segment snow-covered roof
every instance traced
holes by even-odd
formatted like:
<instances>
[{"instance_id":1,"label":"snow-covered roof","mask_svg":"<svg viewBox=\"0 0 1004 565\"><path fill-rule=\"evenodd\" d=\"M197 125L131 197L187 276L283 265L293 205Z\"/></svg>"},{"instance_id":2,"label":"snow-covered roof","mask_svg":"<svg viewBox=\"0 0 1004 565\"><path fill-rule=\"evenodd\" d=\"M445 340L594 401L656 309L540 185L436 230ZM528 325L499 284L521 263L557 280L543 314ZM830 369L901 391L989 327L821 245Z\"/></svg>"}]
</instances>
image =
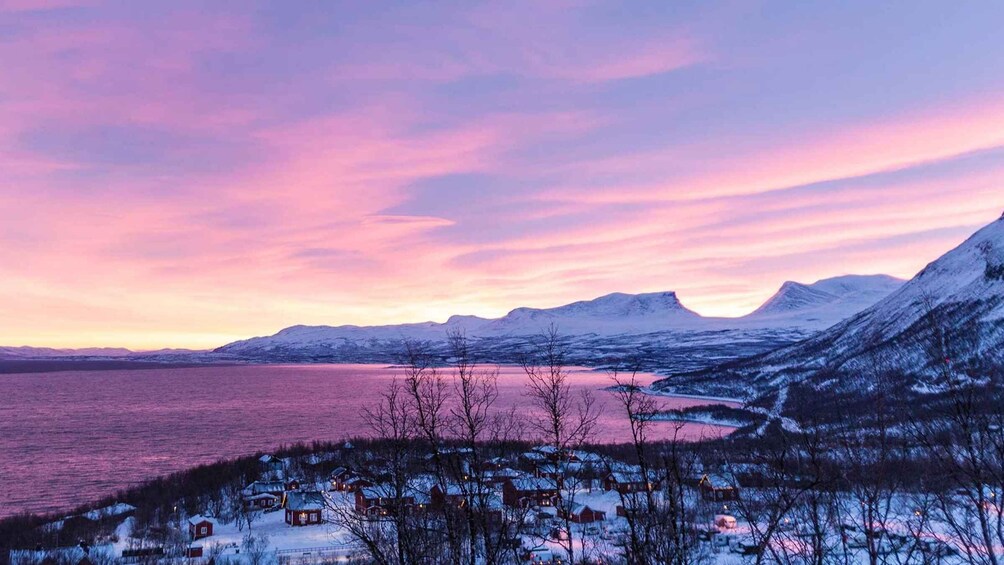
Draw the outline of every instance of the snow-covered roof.
<instances>
[{"instance_id":1,"label":"snow-covered roof","mask_svg":"<svg viewBox=\"0 0 1004 565\"><path fill-rule=\"evenodd\" d=\"M590 463L600 463L604 460L601 455L591 452L577 450L572 452L574 456L583 462Z\"/></svg>"},{"instance_id":2,"label":"snow-covered roof","mask_svg":"<svg viewBox=\"0 0 1004 565\"><path fill-rule=\"evenodd\" d=\"M511 481L514 488L519 491L532 491L553 490L557 490L557 486L554 480L545 478L529 477L522 478L514 479Z\"/></svg>"},{"instance_id":3,"label":"snow-covered roof","mask_svg":"<svg viewBox=\"0 0 1004 565\"><path fill-rule=\"evenodd\" d=\"M566 474L578 472L582 468L582 464L578 462L564 462L560 463L548 463L542 464L537 467L538 471L542 473L557 474Z\"/></svg>"},{"instance_id":4,"label":"snow-covered roof","mask_svg":"<svg viewBox=\"0 0 1004 565\"><path fill-rule=\"evenodd\" d=\"M597 509L591 507L586 504L579 503L575 503L571 505L571 514L576 515L580 515L587 510L594 512L594 513L601 512L605 513L605 511Z\"/></svg>"},{"instance_id":5,"label":"snow-covered roof","mask_svg":"<svg viewBox=\"0 0 1004 565\"><path fill-rule=\"evenodd\" d=\"M315 510L321 510L325 507L326 503L322 493L318 492L291 492L286 495L286 508L292 511Z\"/></svg>"},{"instance_id":6,"label":"snow-covered roof","mask_svg":"<svg viewBox=\"0 0 1004 565\"><path fill-rule=\"evenodd\" d=\"M204 522L208 522L215 525L216 523L215 519L211 518L201 515L195 515L188 518L188 523L192 525L196 525Z\"/></svg>"},{"instance_id":7,"label":"snow-covered roof","mask_svg":"<svg viewBox=\"0 0 1004 565\"><path fill-rule=\"evenodd\" d=\"M361 487L358 491L362 497L366 499L375 499L384 498L386 495L386 487L378 486Z\"/></svg>"},{"instance_id":8,"label":"snow-covered roof","mask_svg":"<svg viewBox=\"0 0 1004 565\"><path fill-rule=\"evenodd\" d=\"M728 473L721 473L706 474L702 479L701 482L715 489L733 488L738 484L734 476Z\"/></svg>"},{"instance_id":9,"label":"snow-covered roof","mask_svg":"<svg viewBox=\"0 0 1004 565\"><path fill-rule=\"evenodd\" d=\"M608 474L607 477L620 484L644 482L643 476L639 468L632 470L626 470L614 471ZM649 478L649 482L658 482L658 477L654 471L650 470L648 474Z\"/></svg>"},{"instance_id":10,"label":"snow-covered roof","mask_svg":"<svg viewBox=\"0 0 1004 565\"><path fill-rule=\"evenodd\" d=\"M493 478L517 478L524 474L517 470L507 467L499 469L495 470L490 470L486 472L486 476Z\"/></svg>"},{"instance_id":11,"label":"snow-covered roof","mask_svg":"<svg viewBox=\"0 0 1004 565\"><path fill-rule=\"evenodd\" d=\"M265 499L277 500L280 498L272 494L264 493L258 494L245 497L245 500L251 501L256 500L267 500Z\"/></svg>"},{"instance_id":12,"label":"snow-covered roof","mask_svg":"<svg viewBox=\"0 0 1004 565\"><path fill-rule=\"evenodd\" d=\"M246 492L252 494L257 494L275 492L282 492L286 489L284 483L280 481L255 481L249 485L245 489Z\"/></svg>"},{"instance_id":13,"label":"snow-covered roof","mask_svg":"<svg viewBox=\"0 0 1004 565\"><path fill-rule=\"evenodd\" d=\"M382 499L394 500L397 496L394 486L384 484L362 488L358 491L364 498L369 500ZM417 503L428 503L429 499L428 495L423 489L413 485L405 487L401 498L411 498Z\"/></svg>"}]
</instances>

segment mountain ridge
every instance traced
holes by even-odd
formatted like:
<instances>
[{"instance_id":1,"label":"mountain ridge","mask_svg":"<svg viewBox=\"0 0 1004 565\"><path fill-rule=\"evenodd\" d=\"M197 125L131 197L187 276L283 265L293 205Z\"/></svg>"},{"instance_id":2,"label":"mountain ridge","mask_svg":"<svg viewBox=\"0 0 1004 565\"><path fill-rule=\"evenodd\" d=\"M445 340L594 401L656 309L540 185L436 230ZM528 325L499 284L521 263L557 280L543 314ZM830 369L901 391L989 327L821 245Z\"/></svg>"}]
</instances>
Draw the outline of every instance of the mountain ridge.
<instances>
[{"instance_id":1,"label":"mountain ridge","mask_svg":"<svg viewBox=\"0 0 1004 565\"><path fill-rule=\"evenodd\" d=\"M248 338L225 345L214 351L222 353L267 357L269 352L281 350L286 354L292 354L296 348L331 350L360 342L397 342L405 340L444 340L448 331L461 331L470 336L504 338L537 334L554 324L562 334L572 336L609 336L643 335L662 332L697 333L734 330L751 331L793 331L802 336L838 321L870 305L861 302L862 297L877 299L883 290L890 291L903 281L884 275L844 275L818 281L812 284L830 288L830 292L816 291L824 299L811 304L811 316L802 316L803 311L796 307L769 315L752 313L738 318L704 317L685 306L674 291L667 291L632 294L617 292L549 308L519 307L496 319L465 315L452 315L444 322L423 322L376 326L318 326L296 325L285 328L272 335ZM779 300L777 295L787 291L783 288L769 300Z\"/></svg>"},{"instance_id":2,"label":"mountain ridge","mask_svg":"<svg viewBox=\"0 0 1004 565\"><path fill-rule=\"evenodd\" d=\"M913 278L873 305L827 329L798 342L755 356L731 361L688 375L678 375L655 386L666 389L682 386L695 386L699 382L715 382L724 387L749 387L761 391L781 389L794 382L818 382L831 386L852 386L836 375L859 375L873 372L877 366L907 375L911 386L919 393L940 391L937 380L939 364L947 360L959 365L977 366L981 355L999 355L1004 345L1004 220L1004 215L974 233L962 243L928 264Z\"/></svg>"}]
</instances>

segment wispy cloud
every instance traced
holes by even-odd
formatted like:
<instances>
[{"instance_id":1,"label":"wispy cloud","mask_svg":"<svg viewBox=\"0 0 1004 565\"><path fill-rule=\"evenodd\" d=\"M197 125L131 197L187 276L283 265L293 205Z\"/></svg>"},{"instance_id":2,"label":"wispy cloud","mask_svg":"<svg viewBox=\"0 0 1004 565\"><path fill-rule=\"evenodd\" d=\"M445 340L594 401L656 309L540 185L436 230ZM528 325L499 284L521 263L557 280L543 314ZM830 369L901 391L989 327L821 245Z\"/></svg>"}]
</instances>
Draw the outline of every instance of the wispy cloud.
<instances>
[{"instance_id":1,"label":"wispy cloud","mask_svg":"<svg viewBox=\"0 0 1004 565\"><path fill-rule=\"evenodd\" d=\"M991 5L953 14L957 25L908 48L890 49L890 41L920 41L899 27L937 28L944 11L910 6L911 20L830 27L857 12L807 6L778 13L735 5L518 3L453 6L335 3L296 6L274 3L206 7L200 3L0 2L0 266L0 343L54 345L208 346L297 323L384 323L444 318L454 312L496 316L517 305L549 306L614 291L677 290L686 304L704 313L732 315L751 309L786 279L808 280L855 271L908 276L1000 211L1004 166L1004 71L992 34L969 32L1002 16Z\"/></svg>"}]
</instances>

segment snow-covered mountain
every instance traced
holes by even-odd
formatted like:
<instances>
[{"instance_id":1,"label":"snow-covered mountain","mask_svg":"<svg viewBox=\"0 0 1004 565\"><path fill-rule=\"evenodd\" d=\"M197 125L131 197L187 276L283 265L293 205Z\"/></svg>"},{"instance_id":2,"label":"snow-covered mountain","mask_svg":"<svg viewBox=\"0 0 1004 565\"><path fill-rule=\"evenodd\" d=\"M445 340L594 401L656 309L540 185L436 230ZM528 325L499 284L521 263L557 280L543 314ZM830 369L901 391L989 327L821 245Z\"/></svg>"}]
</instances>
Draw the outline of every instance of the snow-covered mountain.
<instances>
[{"instance_id":1,"label":"snow-covered mountain","mask_svg":"<svg viewBox=\"0 0 1004 565\"><path fill-rule=\"evenodd\" d=\"M554 324L564 332L570 334L593 333L598 334L638 333L673 328L694 327L704 318L683 306L673 291L641 294L612 293L592 300L576 302L555 308L543 309L521 307L513 310L503 317L473 329L483 334L530 333L539 332L541 328Z\"/></svg>"},{"instance_id":2,"label":"snow-covered mountain","mask_svg":"<svg viewBox=\"0 0 1004 565\"><path fill-rule=\"evenodd\" d=\"M928 265L913 278L885 298L854 316L803 341L766 354L725 364L676 381L716 381L724 386L747 387L751 385L761 390L777 389L795 380L819 378L843 384L832 375L854 376L866 373L878 365L913 375L916 390L937 390L932 378L935 373L934 359L944 355L957 365L967 364L982 355L1000 356L1004 346L1004 221L1004 216L978 231L964 242ZM815 298L815 294L799 293L799 297Z\"/></svg>"},{"instance_id":3,"label":"snow-covered mountain","mask_svg":"<svg viewBox=\"0 0 1004 565\"><path fill-rule=\"evenodd\" d=\"M648 350L651 357L667 358L654 348L685 350L688 355L717 359L758 352L806 337L819 329L856 313L895 288L899 281L886 276L845 276L805 285L789 283L759 311L741 318L706 318L685 307L674 292L634 294L616 293L552 308L516 308L497 320L471 316L453 316L444 323L429 322L384 326L292 326L273 335L234 342L218 349L219 353L266 360L305 360L386 361L392 352L400 352L403 340L443 342L448 331L460 330L470 337L480 339L485 348L495 352L493 358L501 360L529 336L536 335L552 325L571 341L580 361L641 350ZM791 288L808 288L816 295L815 300L794 301Z\"/></svg>"},{"instance_id":4,"label":"snow-covered mountain","mask_svg":"<svg viewBox=\"0 0 1004 565\"><path fill-rule=\"evenodd\" d=\"M123 348L92 348L70 349L40 347L18 346L0 346L0 359L14 360L19 359L48 358L91 357L97 356L104 357L124 357L134 354L130 350Z\"/></svg>"},{"instance_id":5,"label":"snow-covered mountain","mask_svg":"<svg viewBox=\"0 0 1004 565\"><path fill-rule=\"evenodd\" d=\"M199 362L204 358L208 361L207 351L171 348L148 351L133 351L125 348L107 347L79 348L56 348L21 346L0 346L0 360L5 361L50 360L64 360L68 361L89 359L133 361L180 362L188 361Z\"/></svg>"},{"instance_id":6,"label":"snow-covered mountain","mask_svg":"<svg viewBox=\"0 0 1004 565\"><path fill-rule=\"evenodd\" d=\"M553 324L565 335L602 335L635 334L677 328L695 328L704 320L701 316L683 306L672 291L632 295L620 293L609 294L592 300L576 302L553 308L516 308L501 318L495 319L458 315L452 316L444 323L429 322L380 326L295 326L284 329L272 336L252 338L226 345L216 351L233 354L261 354L270 350L311 349L328 349L353 342L399 342L405 340L443 341L449 331L459 330L472 337L528 336L538 334Z\"/></svg>"},{"instance_id":7,"label":"snow-covered mountain","mask_svg":"<svg viewBox=\"0 0 1004 565\"><path fill-rule=\"evenodd\" d=\"M905 281L886 275L848 275L821 280L809 285L787 280L778 292L752 313L743 318L749 321L782 325L786 322L802 327L827 328L875 304L902 286Z\"/></svg>"}]
</instances>

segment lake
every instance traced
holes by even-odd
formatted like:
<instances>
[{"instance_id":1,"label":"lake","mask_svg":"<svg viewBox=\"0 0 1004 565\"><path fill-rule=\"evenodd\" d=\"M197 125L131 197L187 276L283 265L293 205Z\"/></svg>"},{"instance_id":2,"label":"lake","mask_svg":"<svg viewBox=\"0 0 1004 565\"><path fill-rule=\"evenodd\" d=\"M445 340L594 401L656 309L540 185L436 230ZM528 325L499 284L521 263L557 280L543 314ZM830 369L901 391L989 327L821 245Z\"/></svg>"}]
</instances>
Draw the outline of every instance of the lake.
<instances>
[{"instance_id":1,"label":"lake","mask_svg":"<svg viewBox=\"0 0 1004 565\"><path fill-rule=\"evenodd\" d=\"M116 370L72 371L0 375L0 488L4 493L0 517L23 511L48 511L65 509L109 495L122 488L203 463L270 450L284 444L370 435L359 410L374 403L400 369L377 365L254 365ZM612 384L607 373L573 368L570 380L574 389L595 390L599 415L596 442L627 441L627 420L611 393L600 390ZM526 406L525 376L519 367L502 367L498 381L500 407ZM731 428L687 423L681 432L687 440L727 433ZM665 409L708 404L705 400L674 397L658 397ZM674 427L673 423L658 423L658 429L667 436ZM639 380L646 385L656 377L647 374Z\"/></svg>"}]
</instances>

